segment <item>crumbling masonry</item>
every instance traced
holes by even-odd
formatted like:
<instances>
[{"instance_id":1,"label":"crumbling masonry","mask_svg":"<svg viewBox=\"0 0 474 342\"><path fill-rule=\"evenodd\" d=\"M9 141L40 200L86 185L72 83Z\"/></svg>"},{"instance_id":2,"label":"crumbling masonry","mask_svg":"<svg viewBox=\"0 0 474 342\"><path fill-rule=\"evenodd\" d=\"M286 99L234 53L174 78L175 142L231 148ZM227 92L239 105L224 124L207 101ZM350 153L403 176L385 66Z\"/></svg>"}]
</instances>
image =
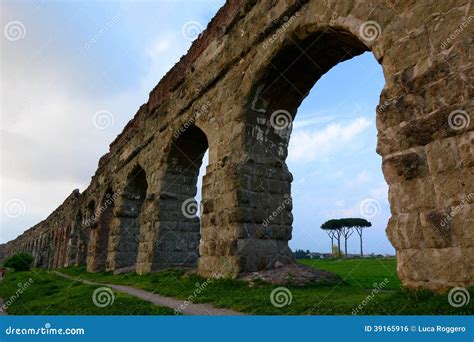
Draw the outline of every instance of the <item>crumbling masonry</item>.
<instances>
[{"instance_id":1,"label":"crumbling masonry","mask_svg":"<svg viewBox=\"0 0 474 342\"><path fill-rule=\"evenodd\" d=\"M397 251L398 273L405 286L436 289L474 284L474 131L472 43L474 27L472 1L346 0L228 0L190 49L151 92L148 100L110 146L110 151L102 157L88 188L81 194L77 189L46 219L2 247L4 256L23 250L34 256L36 266L52 268L86 264L89 271L112 270L135 270L140 273L176 266L197 266L203 276L235 276L242 272L274 267L278 263L286 263L292 257L288 245L292 229L291 203L274 215L275 210L288 200L292 178L285 162L291 129L285 122L294 118L299 105L319 78L337 64L370 50L383 68L386 84L381 94L379 108L374 110L378 131L377 151L383 158L383 172L388 183L392 216L386 232ZM200 221L193 213L194 198L199 167L208 148L209 161L203 183Z\"/></svg>"}]
</instances>

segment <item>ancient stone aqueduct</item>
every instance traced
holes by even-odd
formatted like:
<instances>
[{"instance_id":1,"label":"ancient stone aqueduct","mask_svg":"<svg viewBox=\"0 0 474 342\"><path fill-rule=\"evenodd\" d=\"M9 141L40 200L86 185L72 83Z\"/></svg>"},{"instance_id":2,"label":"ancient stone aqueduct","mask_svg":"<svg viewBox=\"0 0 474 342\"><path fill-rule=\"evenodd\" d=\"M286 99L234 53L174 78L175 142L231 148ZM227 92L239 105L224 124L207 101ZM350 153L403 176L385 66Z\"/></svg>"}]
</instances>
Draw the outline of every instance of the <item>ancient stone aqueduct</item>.
<instances>
[{"instance_id":1,"label":"ancient stone aqueduct","mask_svg":"<svg viewBox=\"0 0 474 342\"><path fill-rule=\"evenodd\" d=\"M374 110L378 131L377 151L383 158L383 172L388 185L392 216L386 232L397 251L398 273L405 286L435 289L474 284L474 121L468 116L473 113L472 60L473 27L471 1L376 0L228 0L191 48L150 93L149 98L110 146L110 151L102 157L89 186L81 194L77 189L46 219L1 247L5 255L24 250L34 256L36 266L55 268L67 265L86 265L89 271L133 269L141 273L174 266L197 266L203 276L235 276L242 272L270 268L291 259L288 243L292 230L291 204L287 206L267 225L261 224L288 198L292 177L285 163L291 127L275 127L275 113L296 115L297 108L317 80L336 64L370 50L383 68L386 84L381 94L379 107ZM209 162L203 182L201 220L181 210L196 194L197 176L204 152L209 148Z\"/></svg>"}]
</instances>

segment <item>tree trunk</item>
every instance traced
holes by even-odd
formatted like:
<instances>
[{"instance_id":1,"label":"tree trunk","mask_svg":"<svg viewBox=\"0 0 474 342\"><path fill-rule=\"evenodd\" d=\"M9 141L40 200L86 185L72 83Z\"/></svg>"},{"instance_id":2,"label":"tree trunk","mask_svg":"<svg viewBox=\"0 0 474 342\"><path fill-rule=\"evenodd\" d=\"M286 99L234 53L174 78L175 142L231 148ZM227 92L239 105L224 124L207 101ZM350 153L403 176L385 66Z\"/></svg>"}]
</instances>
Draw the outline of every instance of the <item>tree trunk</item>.
<instances>
[{"instance_id":1,"label":"tree trunk","mask_svg":"<svg viewBox=\"0 0 474 342\"><path fill-rule=\"evenodd\" d=\"M340 240L340 235L337 239L338 241L338 256L340 259L341 255Z\"/></svg>"},{"instance_id":2,"label":"tree trunk","mask_svg":"<svg viewBox=\"0 0 474 342\"><path fill-rule=\"evenodd\" d=\"M362 232L361 230L360 239L360 256L363 257L363 243L362 236Z\"/></svg>"},{"instance_id":3,"label":"tree trunk","mask_svg":"<svg viewBox=\"0 0 474 342\"><path fill-rule=\"evenodd\" d=\"M346 259L348 255L347 254L347 238L346 236L344 240L345 244L345 257Z\"/></svg>"}]
</instances>

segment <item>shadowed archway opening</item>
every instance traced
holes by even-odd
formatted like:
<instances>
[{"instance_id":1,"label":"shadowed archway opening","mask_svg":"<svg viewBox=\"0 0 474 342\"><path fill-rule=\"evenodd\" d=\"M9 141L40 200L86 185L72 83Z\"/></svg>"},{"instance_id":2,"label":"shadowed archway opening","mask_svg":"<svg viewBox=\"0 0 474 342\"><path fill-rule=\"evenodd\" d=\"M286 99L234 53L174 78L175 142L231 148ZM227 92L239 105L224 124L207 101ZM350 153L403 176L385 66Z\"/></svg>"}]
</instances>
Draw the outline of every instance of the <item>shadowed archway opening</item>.
<instances>
[{"instance_id":1,"label":"shadowed archway opening","mask_svg":"<svg viewBox=\"0 0 474 342\"><path fill-rule=\"evenodd\" d=\"M52 233L50 232L48 232L45 237L45 245L44 249L45 253L45 260L44 265L46 268L50 268L51 267L52 249L52 242L53 244Z\"/></svg>"},{"instance_id":2,"label":"shadowed archway opening","mask_svg":"<svg viewBox=\"0 0 474 342\"><path fill-rule=\"evenodd\" d=\"M137 259L140 239L140 231L143 220L142 210L146 197L148 185L144 169L140 165L136 165L127 177L127 183L122 194L122 204L121 209L118 214L119 218L119 234L115 237L118 241L116 246L115 257L115 265L114 269L119 269L127 267L135 267Z\"/></svg>"},{"instance_id":3,"label":"shadowed archway opening","mask_svg":"<svg viewBox=\"0 0 474 342\"><path fill-rule=\"evenodd\" d=\"M303 40L290 40L271 61L261 79L256 85L255 97L251 107L255 111L271 114L279 110L284 110L290 113L293 120L299 106L318 80L332 68L338 64L359 55L369 50L358 38L347 32L342 30L329 29L325 31L315 33Z\"/></svg>"},{"instance_id":4,"label":"shadowed archway opening","mask_svg":"<svg viewBox=\"0 0 474 342\"><path fill-rule=\"evenodd\" d=\"M78 211L75 217L72 227L69 243L69 248L67 258L67 265L78 265L78 255L79 243L82 238L83 240L82 233L82 220L83 220L81 211Z\"/></svg>"},{"instance_id":5,"label":"shadowed archway opening","mask_svg":"<svg viewBox=\"0 0 474 342\"><path fill-rule=\"evenodd\" d=\"M154 263L154 269L161 268L181 266L196 267L199 257L200 227L199 206L196 200L198 178L204 155L208 149L208 140L205 133L199 128L194 125L180 131L180 133L171 144L168 158L166 171L161 185L159 206L160 224Z\"/></svg>"},{"instance_id":6,"label":"shadowed archway opening","mask_svg":"<svg viewBox=\"0 0 474 342\"><path fill-rule=\"evenodd\" d=\"M82 231L81 237L78 250L78 264L81 265L85 264L86 266L90 260L92 254L91 249L92 247L90 243L91 241L91 236L96 227L96 204L95 200L90 200L85 209L83 218Z\"/></svg>"},{"instance_id":7,"label":"shadowed archway opening","mask_svg":"<svg viewBox=\"0 0 474 342\"><path fill-rule=\"evenodd\" d=\"M91 262L88 266L90 271L95 272L100 271L104 271L106 268L107 254L111 223L114 217L114 208L116 196L111 188L108 188L104 196L96 213L97 219L97 226L92 230L91 237L93 244L91 252Z\"/></svg>"},{"instance_id":8,"label":"shadowed archway opening","mask_svg":"<svg viewBox=\"0 0 474 342\"><path fill-rule=\"evenodd\" d=\"M43 242L44 238L44 235L40 235L37 241L37 256L36 263L35 267L44 267L44 246Z\"/></svg>"},{"instance_id":9,"label":"shadowed archway opening","mask_svg":"<svg viewBox=\"0 0 474 342\"><path fill-rule=\"evenodd\" d=\"M252 242L255 248L242 250L241 264L246 271L254 271L274 267L280 263L292 263L293 257L288 247L288 241L292 239L294 196L291 185L293 177L288 168L287 162L289 141L294 127L294 122L298 109L319 79L338 64L369 51L368 47L358 38L349 32L343 30L331 28L313 33L302 39L290 36L283 46L270 60L267 66L262 71L252 90L249 100L249 109L247 119L247 146L253 171L250 182L259 185L250 191L248 206L253 213L254 224ZM302 158L311 153L310 148L324 148L322 138L320 144L312 147L307 144L303 150ZM322 223L313 219L311 229L317 230ZM340 94L341 100L346 94ZM316 191L313 196L318 196ZM310 202L305 206L311 206ZM376 112L374 107L372 113Z\"/></svg>"}]
</instances>

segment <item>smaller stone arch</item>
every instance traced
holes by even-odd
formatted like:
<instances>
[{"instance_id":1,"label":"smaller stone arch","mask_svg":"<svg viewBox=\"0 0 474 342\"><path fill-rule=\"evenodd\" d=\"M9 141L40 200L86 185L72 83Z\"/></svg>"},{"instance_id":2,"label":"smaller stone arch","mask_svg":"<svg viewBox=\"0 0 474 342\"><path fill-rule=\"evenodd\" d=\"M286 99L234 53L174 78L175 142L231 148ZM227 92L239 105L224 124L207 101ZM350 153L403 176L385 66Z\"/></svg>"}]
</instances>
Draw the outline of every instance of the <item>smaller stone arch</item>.
<instances>
[{"instance_id":1,"label":"smaller stone arch","mask_svg":"<svg viewBox=\"0 0 474 342\"><path fill-rule=\"evenodd\" d=\"M38 251L37 262L36 260L37 267L45 267L46 251L46 233L45 235L44 233L40 235L38 239Z\"/></svg>"},{"instance_id":2,"label":"smaller stone arch","mask_svg":"<svg viewBox=\"0 0 474 342\"><path fill-rule=\"evenodd\" d=\"M114 217L114 208L116 200L118 196L111 187L108 187L103 196L99 206L95 212L96 218L96 223L95 228L91 230L91 235L89 245L90 245L88 265L88 271L92 272L103 271L106 269L106 265L108 248L111 225Z\"/></svg>"},{"instance_id":3,"label":"smaller stone arch","mask_svg":"<svg viewBox=\"0 0 474 342\"><path fill-rule=\"evenodd\" d=\"M79 210L76 214L73 221L72 225L71 234L69 238L69 242L67 260L68 265L78 265L78 252L80 237L80 233L82 230L82 212Z\"/></svg>"},{"instance_id":4,"label":"smaller stone arch","mask_svg":"<svg viewBox=\"0 0 474 342\"><path fill-rule=\"evenodd\" d=\"M86 206L83 210L82 222L79 236L78 253L78 265L87 265L89 261L91 253L90 252L91 232L95 229L97 224L96 217L96 201L94 197L88 201Z\"/></svg>"},{"instance_id":5,"label":"smaller stone arch","mask_svg":"<svg viewBox=\"0 0 474 342\"><path fill-rule=\"evenodd\" d=\"M62 246L63 238L63 230L60 228L56 228L56 236L55 261L55 268L61 267Z\"/></svg>"},{"instance_id":6,"label":"smaller stone arch","mask_svg":"<svg viewBox=\"0 0 474 342\"><path fill-rule=\"evenodd\" d=\"M132 168L127 177L126 183L121 192L117 202L113 211L115 215L111 222L112 228L108 244L108 253L106 265L106 270L115 270L119 269L134 270L138 255L138 250L140 242L140 233L143 220L142 209L144 205L148 188L147 176L145 171L139 163Z\"/></svg>"},{"instance_id":7,"label":"smaller stone arch","mask_svg":"<svg viewBox=\"0 0 474 342\"><path fill-rule=\"evenodd\" d=\"M198 214L198 205L195 199L197 192L197 184L199 172L205 154L209 147L208 139L204 131L195 125L190 125L178 131L170 144L165 164L165 170L159 186L159 204L158 213L159 219L156 240L154 247L152 270L163 268L181 266L196 267L199 257L200 229L200 220Z\"/></svg>"},{"instance_id":8,"label":"smaller stone arch","mask_svg":"<svg viewBox=\"0 0 474 342\"><path fill-rule=\"evenodd\" d=\"M60 254L59 263L58 267L62 267L66 265L67 253L67 248L69 239L70 231L70 227L66 226L64 226L61 230L60 250Z\"/></svg>"},{"instance_id":9,"label":"smaller stone arch","mask_svg":"<svg viewBox=\"0 0 474 342\"><path fill-rule=\"evenodd\" d=\"M47 268L51 268L52 266L53 252L53 235L51 231L48 231L45 238L45 256L46 254L45 261L45 265Z\"/></svg>"},{"instance_id":10,"label":"smaller stone arch","mask_svg":"<svg viewBox=\"0 0 474 342\"><path fill-rule=\"evenodd\" d=\"M50 239L49 256L49 260L48 265L49 263L49 268L55 268L56 266L56 262L57 238L57 232L53 230L50 235Z\"/></svg>"},{"instance_id":11,"label":"smaller stone arch","mask_svg":"<svg viewBox=\"0 0 474 342\"><path fill-rule=\"evenodd\" d=\"M94 228L96 224L96 201L92 198L88 203L85 210L85 214L83 224L86 228Z\"/></svg>"},{"instance_id":12,"label":"smaller stone arch","mask_svg":"<svg viewBox=\"0 0 474 342\"><path fill-rule=\"evenodd\" d=\"M51 259L50 264L50 268L54 268L56 267L57 253L57 239L58 241L57 235L57 231L53 230L51 236L52 246L51 250L51 254L50 259Z\"/></svg>"}]
</instances>

